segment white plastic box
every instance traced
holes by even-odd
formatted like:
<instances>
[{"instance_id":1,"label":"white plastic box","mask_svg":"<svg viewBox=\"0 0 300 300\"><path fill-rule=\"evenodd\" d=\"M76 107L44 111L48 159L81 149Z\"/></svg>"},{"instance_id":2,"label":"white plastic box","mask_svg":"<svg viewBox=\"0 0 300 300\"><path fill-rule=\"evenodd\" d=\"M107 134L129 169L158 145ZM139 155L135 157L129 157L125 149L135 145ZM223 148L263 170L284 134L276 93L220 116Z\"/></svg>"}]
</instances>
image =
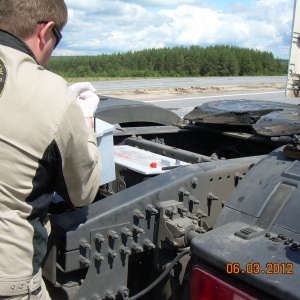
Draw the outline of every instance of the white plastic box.
<instances>
[{"instance_id":1,"label":"white plastic box","mask_svg":"<svg viewBox=\"0 0 300 300\"><path fill-rule=\"evenodd\" d=\"M101 120L95 117L95 130L96 134L98 151L99 151L102 163L102 170L100 176L100 185L108 183L116 179L115 169L114 150L113 140L113 136L114 126L111 124Z\"/></svg>"},{"instance_id":2,"label":"white plastic box","mask_svg":"<svg viewBox=\"0 0 300 300\"><path fill-rule=\"evenodd\" d=\"M114 156L116 164L117 164L144 175L156 175L164 173L171 169L179 166L188 165L188 163L164 156L141 149L134 147L126 145L119 145L114 147Z\"/></svg>"}]
</instances>

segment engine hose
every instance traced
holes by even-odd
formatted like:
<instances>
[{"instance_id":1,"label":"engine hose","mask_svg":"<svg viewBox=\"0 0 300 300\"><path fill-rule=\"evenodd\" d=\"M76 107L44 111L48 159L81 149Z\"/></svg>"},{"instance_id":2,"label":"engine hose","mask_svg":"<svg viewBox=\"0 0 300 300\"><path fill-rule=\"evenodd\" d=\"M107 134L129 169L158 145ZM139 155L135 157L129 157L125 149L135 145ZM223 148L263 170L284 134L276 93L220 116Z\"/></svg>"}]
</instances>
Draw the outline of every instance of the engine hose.
<instances>
[{"instance_id":1,"label":"engine hose","mask_svg":"<svg viewBox=\"0 0 300 300\"><path fill-rule=\"evenodd\" d=\"M176 264L173 269L170 273L170 283L172 298L172 300L179 300L182 298L180 297L181 291L181 285L179 276L180 272L179 274L176 270L175 272ZM173 275L172 273L173 271Z\"/></svg>"},{"instance_id":2,"label":"engine hose","mask_svg":"<svg viewBox=\"0 0 300 300\"><path fill-rule=\"evenodd\" d=\"M129 298L122 298L125 300L135 300L139 298L147 293L159 283L163 280L172 269L179 260L184 256L191 253L191 251L189 250L185 250L175 257L174 259L160 276L151 284L146 288L137 294Z\"/></svg>"}]
</instances>

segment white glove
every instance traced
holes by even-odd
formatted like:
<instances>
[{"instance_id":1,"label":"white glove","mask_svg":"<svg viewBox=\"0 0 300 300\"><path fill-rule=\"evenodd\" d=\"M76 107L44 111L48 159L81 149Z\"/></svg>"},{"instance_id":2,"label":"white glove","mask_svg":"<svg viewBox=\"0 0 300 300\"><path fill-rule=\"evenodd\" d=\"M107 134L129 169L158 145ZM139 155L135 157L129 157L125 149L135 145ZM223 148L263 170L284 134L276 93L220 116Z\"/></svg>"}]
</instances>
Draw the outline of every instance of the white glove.
<instances>
[{"instance_id":1,"label":"white glove","mask_svg":"<svg viewBox=\"0 0 300 300\"><path fill-rule=\"evenodd\" d=\"M90 82L78 82L80 83L76 83L68 87L75 92L77 97L82 93L89 90L89 91L96 92L96 90Z\"/></svg>"},{"instance_id":2,"label":"white glove","mask_svg":"<svg viewBox=\"0 0 300 300\"><path fill-rule=\"evenodd\" d=\"M99 97L93 92L89 90L80 94L78 98L77 96L77 101L78 103L81 107L83 111L85 117L93 117L97 109L99 101Z\"/></svg>"},{"instance_id":3,"label":"white glove","mask_svg":"<svg viewBox=\"0 0 300 300\"><path fill-rule=\"evenodd\" d=\"M90 82L79 82L69 86L70 89L74 91L77 97L77 101L79 105L80 105L83 111L85 117L93 117L97 109L99 101L99 97L95 94L96 90Z\"/></svg>"}]
</instances>

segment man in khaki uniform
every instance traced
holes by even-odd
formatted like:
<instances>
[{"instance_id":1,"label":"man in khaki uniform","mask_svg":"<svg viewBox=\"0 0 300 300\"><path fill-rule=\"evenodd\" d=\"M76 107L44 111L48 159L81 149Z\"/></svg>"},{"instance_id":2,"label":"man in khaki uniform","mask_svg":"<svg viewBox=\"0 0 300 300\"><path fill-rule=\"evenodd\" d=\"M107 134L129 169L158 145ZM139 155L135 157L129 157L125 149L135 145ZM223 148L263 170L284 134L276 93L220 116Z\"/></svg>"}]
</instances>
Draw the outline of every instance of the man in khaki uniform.
<instances>
[{"instance_id":1,"label":"man in khaki uniform","mask_svg":"<svg viewBox=\"0 0 300 300\"><path fill-rule=\"evenodd\" d=\"M50 299L41 277L41 263L46 253L47 233L44 225L46 220L48 207L52 200L55 190L69 205L82 206L90 204L94 199L98 189L101 164L92 127L92 116L97 106L99 99L90 84L75 86L70 89L65 81L60 77L47 71L43 67L48 61L54 49L61 38L61 31L67 21L67 9L63 0L0 0L0 254L0 299Z\"/></svg>"}]
</instances>

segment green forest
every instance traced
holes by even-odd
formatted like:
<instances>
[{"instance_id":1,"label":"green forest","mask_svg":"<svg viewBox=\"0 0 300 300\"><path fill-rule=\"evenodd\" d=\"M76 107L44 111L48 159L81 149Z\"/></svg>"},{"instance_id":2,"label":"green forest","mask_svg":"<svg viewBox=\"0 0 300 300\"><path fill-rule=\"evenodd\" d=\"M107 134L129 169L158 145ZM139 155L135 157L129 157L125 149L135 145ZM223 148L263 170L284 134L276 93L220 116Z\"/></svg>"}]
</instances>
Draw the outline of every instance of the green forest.
<instances>
[{"instance_id":1,"label":"green forest","mask_svg":"<svg viewBox=\"0 0 300 300\"><path fill-rule=\"evenodd\" d=\"M216 76L260 76L285 75L287 70L287 63L277 58L271 53L262 51L232 46L213 46L207 47L191 46L189 47L180 47L153 49L149 49L132 52L109 54L104 54L93 56L59 57L52 57L46 68L66 78L99 77L183 77Z\"/></svg>"}]
</instances>

